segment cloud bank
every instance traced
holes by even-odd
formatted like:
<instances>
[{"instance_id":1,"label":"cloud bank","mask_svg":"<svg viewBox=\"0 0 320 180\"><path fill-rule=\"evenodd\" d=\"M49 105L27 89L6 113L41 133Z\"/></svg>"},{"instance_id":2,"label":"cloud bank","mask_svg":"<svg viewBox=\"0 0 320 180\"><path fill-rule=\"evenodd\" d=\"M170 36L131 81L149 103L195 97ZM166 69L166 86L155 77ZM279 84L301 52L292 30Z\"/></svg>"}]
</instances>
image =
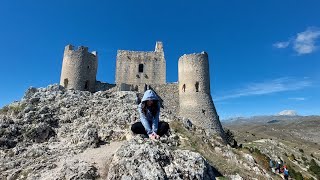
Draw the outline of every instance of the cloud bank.
<instances>
[{"instance_id":1,"label":"cloud bank","mask_svg":"<svg viewBox=\"0 0 320 180\"><path fill-rule=\"evenodd\" d=\"M221 96L217 98L214 99L214 101L219 101L236 98L248 96L270 94L280 92L297 90L302 89L308 87L312 85L312 83L308 78L298 79L286 77L281 77L283 78L279 78L262 82L255 83L251 83L247 84L244 88L236 90L235 90L228 95Z\"/></svg>"},{"instance_id":2,"label":"cloud bank","mask_svg":"<svg viewBox=\"0 0 320 180\"><path fill-rule=\"evenodd\" d=\"M291 97L293 98L288 98L289 100L302 101L306 100L306 98L302 97Z\"/></svg>"},{"instance_id":3,"label":"cloud bank","mask_svg":"<svg viewBox=\"0 0 320 180\"><path fill-rule=\"evenodd\" d=\"M317 42L320 38L320 28L310 27L305 30L305 31L298 33L297 34L294 38L291 38L287 41L283 41L274 43L273 46L274 47L279 49L283 49L289 47L289 45L292 45L293 50L299 55L309 54L314 52L318 49Z\"/></svg>"},{"instance_id":4,"label":"cloud bank","mask_svg":"<svg viewBox=\"0 0 320 180\"><path fill-rule=\"evenodd\" d=\"M290 42L288 41L284 42L278 42L273 44L274 47L277 48L281 49L282 48L287 48L289 46Z\"/></svg>"}]
</instances>

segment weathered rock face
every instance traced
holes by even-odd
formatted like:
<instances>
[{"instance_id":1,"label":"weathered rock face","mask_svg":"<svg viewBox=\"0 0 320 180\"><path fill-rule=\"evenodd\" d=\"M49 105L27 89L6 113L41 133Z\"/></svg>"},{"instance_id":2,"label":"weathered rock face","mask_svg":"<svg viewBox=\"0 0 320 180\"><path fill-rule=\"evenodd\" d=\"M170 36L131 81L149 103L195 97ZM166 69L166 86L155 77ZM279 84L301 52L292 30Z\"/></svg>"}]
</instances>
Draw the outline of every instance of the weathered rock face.
<instances>
[{"instance_id":1,"label":"weathered rock face","mask_svg":"<svg viewBox=\"0 0 320 180\"><path fill-rule=\"evenodd\" d=\"M161 111L160 120L170 122L171 130L168 137L163 137L158 141L153 141L130 135L130 125L139 119L137 111L136 92L118 92L113 89L93 93L74 90L66 90L58 85L51 85L46 88L30 88L21 101L12 103L0 110L0 179L94 179L98 178L121 179L213 179L220 172L229 177L237 173L246 179L253 177L269 176L251 159L241 157L243 153L235 152L229 147L225 146L219 138L202 128L198 127L189 120L176 117L173 113L165 109ZM104 165L114 152L115 154L108 168ZM214 167L209 164L199 153L206 157ZM112 147L113 143L120 143L116 148ZM182 125L174 126L178 121ZM125 141L125 145L116 151ZM191 149L193 152L180 149ZM253 167L255 173L251 176ZM234 171L235 167L240 168ZM95 161L99 159L104 161ZM110 146L106 146L110 142Z\"/></svg>"},{"instance_id":2,"label":"weathered rock face","mask_svg":"<svg viewBox=\"0 0 320 180\"><path fill-rule=\"evenodd\" d=\"M62 87L58 85L51 85L46 88L31 88L27 90L24 97L21 101L13 103L1 109L0 114L0 179L5 179L11 177L33 179L31 178L42 179L41 175L45 172L49 172L53 169L57 170L57 164L62 163L66 158L82 152L86 149L99 147L99 145L111 141L122 140L126 135L129 127L131 123L137 120L138 116L136 109L135 99L136 95L134 92L115 92L112 90L94 93L72 90L66 90ZM75 167L68 167L72 169L64 171L62 167L58 167L62 173L55 176L63 178L71 177L70 173L79 169ZM82 169L90 169L91 164L85 165L80 162ZM50 173L46 178L54 176ZM78 175L74 177L82 177Z\"/></svg>"},{"instance_id":3,"label":"weathered rock face","mask_svg":"<svg viewBox=\"0 0 320 180\"><path fill-rule=\"evenodd\" d=\"M110 165L108 175L108 179L134 179L138 180L143 179L147 179L151 180L156 179L188 179L192 180L199 179L215 179L214 173L208 162L198 153L192 152L188 150L175 150L174 146L169 146L166 138L163 138L159 141L154 141L137 136L137 137L125 143L117 152L114 156Z\"/></svg>"},{"instance_id":4,"label":"weathered rock face","mask_svg":"<svg viewBox=\"0 0 320 180\"><path fill-rule=\"evenodd\" d=\"M60 176L60 179L94 179L100 176L99 175L97 172L97 169L92 165L88 164L87 162L75 160L76 161L72 161L64 163L63 166L58 175L59 178Z\"/></svg>"},{"instance_id":5,"label":"weathered rock face","mask_svg":"<svg viewBox=\"0 0 320 180\"><path fill-rule=\"evenodd\" d=\"M92 93L72 90L67 91L62 87L58 85L53 85L46 88L30 88L25 94L24 98L20 102L16 102L2 109L0 116L1 137L0 144L1 149L11 148L20 143L29 144L34 142L39 143L47 141L51 138L53 140L60 140L65 139L68 143L77 144L81 144L86 147L89 146L97 146L100 141L106 141L114 139L122 139L125 135L126 127L137 119L138 115L136 111L135 99L136 95L132 92L116 92L108 91Z\"/></svg>"}]
</instances>

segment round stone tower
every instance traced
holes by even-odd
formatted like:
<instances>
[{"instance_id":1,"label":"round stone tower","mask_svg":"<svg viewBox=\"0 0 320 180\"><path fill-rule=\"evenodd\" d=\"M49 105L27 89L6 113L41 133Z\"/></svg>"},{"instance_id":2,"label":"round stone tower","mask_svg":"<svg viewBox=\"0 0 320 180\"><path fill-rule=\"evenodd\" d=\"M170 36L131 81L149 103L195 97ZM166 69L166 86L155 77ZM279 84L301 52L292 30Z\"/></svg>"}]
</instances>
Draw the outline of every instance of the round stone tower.
<instances>
[{"instance_id":1,"label":"round stone tower","mask_svg":"<svg viewBox=\"0 0 320 180\"><path fill-rule=\"evenodd\" d=\"M78 49L74 50L72 45L68 45L65 47L62 68L60 81L60 85L61 85L68 89L73 89L77 90L95 92L95 86L97 70L98 61L97 54L95 51L91 53L89 52L87 47L80 46Z\"/></svg>"},{"instance_id":2,"label":"round stone tower","mask_svg":"<svg viewBox=\"0 0 320 180\"><path fill-rule=\"evenodd\" d=\"M184 55L179 58L178 70L179 72L179 94L180 112L180 116L188 118L195 124L201 127L205 128L214 129L216 133L218 133L225 142L225 134L223 130L211 96L210 89L210 81L209 66L208 55L205 51L201 53Z\"/></svg>"}]
</instances>

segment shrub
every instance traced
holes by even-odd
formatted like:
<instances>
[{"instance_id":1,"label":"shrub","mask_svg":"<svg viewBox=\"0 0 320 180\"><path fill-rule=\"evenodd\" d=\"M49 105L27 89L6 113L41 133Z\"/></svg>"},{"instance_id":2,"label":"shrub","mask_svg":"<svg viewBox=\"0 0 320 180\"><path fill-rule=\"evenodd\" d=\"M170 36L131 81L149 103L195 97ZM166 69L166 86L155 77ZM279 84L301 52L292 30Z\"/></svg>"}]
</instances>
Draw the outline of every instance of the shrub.
<instances>
[{"instance_id":1,"label":"shrub","mask_svg":"<svg viewBox=\"0 0 320 180\"><path fill-rule=\"evenodd\" d=\"M0 109L0 114L6 114L12 112L15 114L17 114L23 110L26 106L26 104L19 104L17 105L10 105L4 106L4 107Z\"/></svg>"},{"instance_id":2,"label":"shrub","mask_svg":"<svg viewBox=\"0 0 320 180\"><path fill-rule=\"evenodd\" d=\"M308 177L303 179L307 180L314 180L314 178L312 177Z\"/></svg>"},{"instance_id":3,"label":"shrub","mask_svg":"<svg viewBox=\"0 0 320 180\"><path fill-rule=\"evenodd\" d=\"M292 160L296 160L296 159L294 155L295 154L291 154L288 158L290 159L288 160L294 161Z\"/></svg>"},{"instance_id":4,"label":"shrub","mask_svg":"<svg viewBox=\"0 0 320 180\"><path fill-rule=\"evenodd\" d=\"M303 153L304 153L304 150L303 149L299 149L300 152Z\"/></svg>"},{"instance_id":5,"label":"shrub","mask_svg":"<svg viewBox=\"0 0 320 180\"><path fill-rule=\"evenodd\" d=\"M301 158L303 161L307 161L308 159L306 157L302 156Z\"/></svg>"},{"instance_id":6,"label":"shrub","mask_svg":"<svg viewBox=\"0 0 320 180\"><path fill-rule=\"evenodd\" d=\"M301 173L302 172L297 172L292 168L290 167L292 166L288 166L289 176L296 180L303 180L304 179Z\"/></svg>"},{"instance_id":7,"label":"shrub","mask_svg":"<svg viewBox=\"0 0 320 180\"><path fill-rule=\"evenodd\" d=\"M261 152L259 149L255 148L254 147L252 154L254 155L255 159L258 163L259 164L263 166L264 168L265 169L270 170L269 164L270 158Z\"/></svg>"},{"instance_id":8,"label":"shrub","mask_svg":"<svg viewBox=\"0 0 320 180\"><path fill-rule=\"evenodd\" d=\"M4 106L4 107L0 109L0 113L2 114L6 114L9 110L9 107L8 106Z\"/></svg>"},{"instance_id":9,"label":"shrub","mask_svg":"<svg viewBox=\"0 0 320 180\"><path fill-rule=\"evenodd\" d=\"M316 163L314 159L313 158L310 162L310 165L308 170L314 174L315 174L318 179L320 179L320 166Z\"/></svg>"},{"instance_id":10,"label":"shrub","mask_svg":"<svg viewBox=\"0 0 320 180\"><path fill-rule=\"evenodd\" d=\"M225 129L226 140L229 145L234 148L237 148L238 147L237 142L234 137L234 133L230 130L229 129Z\"/></svg>"}]
</instances>

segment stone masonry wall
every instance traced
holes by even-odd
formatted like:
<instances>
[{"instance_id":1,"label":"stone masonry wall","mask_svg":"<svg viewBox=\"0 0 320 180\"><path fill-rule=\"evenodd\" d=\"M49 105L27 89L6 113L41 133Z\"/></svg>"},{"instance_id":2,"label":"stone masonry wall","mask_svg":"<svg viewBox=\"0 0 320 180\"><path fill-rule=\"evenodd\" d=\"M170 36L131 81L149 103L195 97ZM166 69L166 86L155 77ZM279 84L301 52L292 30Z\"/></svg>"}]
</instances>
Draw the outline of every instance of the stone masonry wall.
<instances>
[{"instance_id":1,"label":"stone masonry wall","mask_svg":"<svg viewBox=\"0 0 320 180\"><path fill-rule=\"evenodd\" d=\"M199 54L194 54L184 55L179 58L179 95L180 109L179 114L184 117L188 118L194 123L204 128L210 128L214 129L224 139L224 133L210 93L210 87L209 64L208 57L207 53L203 52Z\"/></svg>"},{"instance_id":2,"label":"stone masonry wall","mask_svg":"<svg viewBox=\"0 0 320 180\"><path fill-rule=\"evenodd\" d=\"M178 83L169 83L171 84L157 85L159 84L150 85L150 86L158 95L163 101L164 110L169 113L177 114L178 116L179 110L179 96Z\"/></svg>"},{"instance_id":3,"label":"stone masonry wall","mask_svg":"<svg viewBox=\"0 0 320 180\"><path fill-rule=\"evenodd\" d=\"M95 85L95 89L96 93L98 91L105 91L115 87L117 86L115 84L111 84L99 81L96 81Z\"/></svg>"},{"instance_id":4,"label":"stone masonry wall","mask_svg":"<svg viewBox=\"0 0 320 180\"><path fill-rule=\"evenodd\" d=\"M60 86L61 85L68 89L72 89L86 91L95 92L95 86L97 70L98 63L97 52L91 52L93 53L88 52L88 48L82 46L75 50L74 50L72 45L67 45L65 48L62 67L60 82Z\"/></svg>"},{"instance_id":5,"label":"stone masonry wall","mask_svg":"<svg viewBox=\"0 0 320 180\"><path fill-rule=\"evenodd\" d=\"M172 114L178 115L179 113L179 94L178 83L158 84L144 84L134 85L124 84L119 85L116 86L116 89L120 91L136 91L140 99L141 100L146 89L147 88L149 88L153 90L160 98L160 102L161 102L164 109L167 113Z\"/></svg>"},{"instance_id":6,"label":"stone masonry wall","mask_svg":"<svg viewBox=\"0 0 320 180\"><path fill-rule=\"evenodd\" d=\"M120 83L131 84L166 84L166 64L163 50L161 42L157 42L156 46L155 51L134 51L118 50L117 54L116 67L116 84L122 84Z\"/></svg>"}]
</instances>

